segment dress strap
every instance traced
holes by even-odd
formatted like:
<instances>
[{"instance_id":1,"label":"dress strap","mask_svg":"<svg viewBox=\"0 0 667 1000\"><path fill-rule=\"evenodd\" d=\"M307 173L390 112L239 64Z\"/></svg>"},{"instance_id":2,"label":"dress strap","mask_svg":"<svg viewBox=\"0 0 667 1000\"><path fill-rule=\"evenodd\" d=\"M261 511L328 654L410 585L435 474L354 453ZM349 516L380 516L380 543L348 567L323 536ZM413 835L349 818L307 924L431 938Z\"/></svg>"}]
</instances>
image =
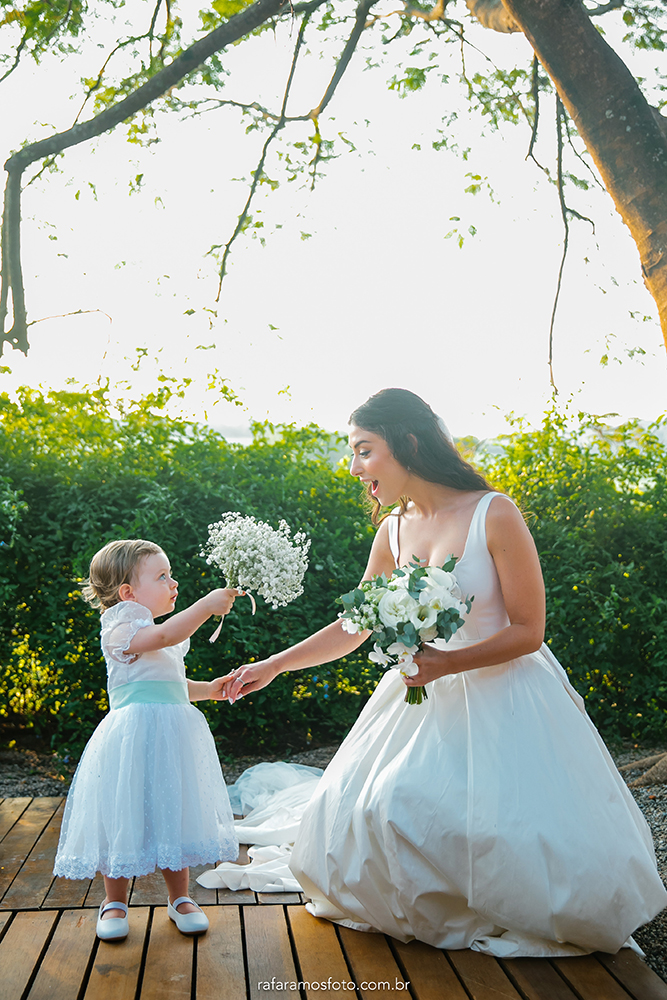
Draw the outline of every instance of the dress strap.
<instances>
[{"instance_id":1,"label":"dress strap","mask_svg":"<svg viewBox=\"0 0 667 1000\"><path fill-rule=\"evenodd\" d=\"M486 516L491 503L496 497L501 497L513 504L512 500L504 494L493 492L488 492L479 501L475 509L468 533L468 537L466 543L465 552L476 546L480 546L486 550Z\"/></svg>"},{"instance_id":2,"label":"dress strap","mask_svg":"<svg viewBox=\"0 0 667 1000\"><path fill-rule=\"evenodd\" d=\"M394 559L397 569L399 565L399 556L400 552L399 539L399 533L400 515L390 514L387 519L388 527L388 537L390 549Z\"/></svg>"}]
</instances>

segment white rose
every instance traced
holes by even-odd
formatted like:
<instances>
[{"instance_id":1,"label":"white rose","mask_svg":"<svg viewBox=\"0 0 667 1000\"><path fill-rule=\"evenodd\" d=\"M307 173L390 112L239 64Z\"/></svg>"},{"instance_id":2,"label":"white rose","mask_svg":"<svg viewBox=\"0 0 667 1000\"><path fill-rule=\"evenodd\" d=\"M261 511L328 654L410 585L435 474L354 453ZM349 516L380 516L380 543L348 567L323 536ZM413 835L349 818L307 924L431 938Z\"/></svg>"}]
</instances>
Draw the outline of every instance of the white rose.
<instances>
[{"instance_id":1,"label":"white rose","mask_svg":"<svg viewBox=\"0 0 667 1000\"><path fill-rule=\"evenodd\" d=\"M387 627L396 628L399 623L410 621L411 616L418 607L418 603L404 590L388 591L381 600L378 606L378 610L381 621Z\"/></svg>"},{"instance_id":2,"label":"white rose","mask_svg":"<svg viewBox=\"0 0 667 1000\"><path fill-rule=\"evenodd\" d=\"M423 642L430 642L437 638L438 629L436 624L428 628L423 628L419 630L419 634L420 638Z\"/></svg>"},{"instance_id":3,"label":"white rose","mask_svg":"<svg viewBox=\"0 0 667 1000\"><path fill-rule=\"evenodd\" d=\"M455 576L451 573L447 572L438 567L430 566L426 568L426 574L429 582L438 588L445 588L456 593L459 589Z\"/></svg>"}]
</instances>

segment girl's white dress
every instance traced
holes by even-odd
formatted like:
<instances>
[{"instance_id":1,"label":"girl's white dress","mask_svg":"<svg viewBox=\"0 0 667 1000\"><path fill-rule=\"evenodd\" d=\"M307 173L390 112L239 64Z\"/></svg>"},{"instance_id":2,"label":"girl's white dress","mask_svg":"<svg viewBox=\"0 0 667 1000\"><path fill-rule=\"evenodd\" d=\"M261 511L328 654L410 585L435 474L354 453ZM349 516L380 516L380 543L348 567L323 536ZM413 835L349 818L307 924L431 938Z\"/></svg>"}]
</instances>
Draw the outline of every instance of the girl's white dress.
<instances>
[{"instance_id":1,"label":"girl's white dress","mask_svg":"<svg viewBox=\"0 0 667 1000\"><path fill-rule=\"evenodd\" d=\"M667 905L667 894L658 875L649 829L561 666L545 644L539 651L505 663L440 678L428 686L428 699L419 706L404 703L405 686L398 671L388 670L318 785L302 819L289 867L309 897L311 913L353 928L382 931L402 941L414 938L444 949L471 948L498 956L574 955L599 950L615 953L636 929ZM450 645L480 641L509 624L495 567L486 544L485 520L489 504L512 502L496 494L486 494L475 509L465 549L455 572L464 595L474 595L472 611ZM392 551L397 559L399 518L391 518Z\"/></svg>"},{"instance_id":2,"label":"girl's white dress","mask_svg":"<svg viewBox=\"0 0 667 1000\"><path fill-rule=\"evenodd\" d=\"M154 623L150 611L135 602L122 602L103 612L101 642L107 666L110 712L95 730L83 753L68 794L53 874L73 879L92 878L98 871L113 878L139 876L159 868L177 871L186 866L236 859L238 847L229 800L211 732L204 715L189 702L184 660L190 641L133 657L126 651L138 630Z\"/></svg>"}]
</instances>

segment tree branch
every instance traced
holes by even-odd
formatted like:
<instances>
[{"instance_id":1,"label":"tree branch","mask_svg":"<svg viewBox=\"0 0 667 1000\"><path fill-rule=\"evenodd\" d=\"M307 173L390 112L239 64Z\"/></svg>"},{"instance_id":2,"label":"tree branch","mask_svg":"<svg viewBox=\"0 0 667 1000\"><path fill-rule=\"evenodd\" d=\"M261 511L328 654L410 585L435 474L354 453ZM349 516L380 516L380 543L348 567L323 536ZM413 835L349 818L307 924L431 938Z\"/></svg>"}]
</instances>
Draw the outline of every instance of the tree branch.
<instances>
[{"instance_id":1,"label":"tree branch","mask_svg":"<svg viewBox=\"0 0 667 1000\"><path fill-rule=\"evenodd\" d=\"M273 140L284 126L286 121L285 114L288 100L299 54L310 15L305 15L302 21L293 54L290 70L285 88L280 115L276 124L264 143L258 164L253 174L253 178L249 193L244 207L238 218L234 231L225 246L220 267L218 291L216 301L219 301L222 285L226 272L227 261L233 244L242 229L245 222L258 185L261 179L268 149ZM220 247L211 247L211 251Z\"/></svg>"},{"instance_id":2,"label":"tree branch","mask_svg":"<svg viewBox=\"0 0 667 1000\"><path fill-rule=\"evenodd\" d=\"M21 53L27 42L28 38L27 30L22 37L17 47L14 61L11 67L0 78L0 84L18 67L21 57Z\"/></svg>"},{"instance_id":3,"label":"tree branch","mask_svg":"<svg viewBox=\"0 0 667 1000\"><path fill-rule=\"evenodd\" d=\"M310 15L304 16L295 48L289 76L284 94L281 110L277 117L261 108L261 113L277 118L276 123L264 144L257 167L253 173L253 178L245 205L238 218L234 231L224 247L220 269L218 291L216 301L219 301L223 281L226 274L227 263L233 244L241 232L249 214L249 210L262 176L267 153L270 145L287 122L309 120L313 120L319 136L317 120L319 115L326 107L331 100L340 81L355 51L362 33L366 26L368 12L376 0L361 0L357 8L354 27L344 47L329 84L318 106L306 115L287 117L286 112L288 99L305 28ZM313 184L321 147L319 143L313 162ZM221 245L215 245L209 252L219 249ZM245 108L253 105L240 105Z\"/></svg>"},{"instance_id":4,"label":"tree branch","mask_svg":"<svg viewBox=\"0 0 667 1000\"><path fill-rule=\"evenodd\" d=\"M2 288L0 292L0 353L4 340L27 355L28 346L25 303L20 254L20 189L22 171L14 169L9 171L5 192L2 228ZM8 294L11 289L14 322L10 331L4 335L4 326L7 313Z\"/></svg>"},{"instance_id":5,"label":"tree branch","mask_svg":"<svg viewBox=\"0 0 667 1000\"><path fill-rule=\"evenodd\" d=\"M122 41L119 41L106 58L99 72L96 80L88 89L86 93L82 104L74 120L73 124L77 124L82 113L93 93L99 89L106 69L111 60L119 50L130 44L140 42L148 37L151 48L154 35L154 29L158 14L162 4L162 0L157 0L153 13L149 29L142 35L129 37ZM160 54L164 49L164 43L160 48Z\"/></svg>"},{"instance_id":6,"label":"tree branch","mask_svg":"<svg viewBox=\"0 0 667 1000\"><path fill-rule=\"evenodd\" d=\"M549 331L549 345L548 360L551 384L555 394L559 393L554 379L553 366L553 333L558 303L561 290L563 273L569 246L569 216L573 217L583 221L589 222L595 231L594 225L591 219L583 216L575 210L568 207L565 200L563 164L563 126L567 133L566 113L559 96L556 97L557 161L557 184L561 214L564 230L563 252L559 269L557 285L552 312Z\"/></svg>"},{"instance_id":7,"label":"tree branch","mask_svg":"<svg viewBox=\"0 0 667 1000\"><path fill-rule=\"evenodd\" d=\"M87 121L73 126L69 129L24 147L10 157L4 166L8 174L3 219L3 239L2 289L0 293L0 353L4 341L27 353L28 348L25 302L20 259L20 179L27 165L43 157L50 156L109 131L150 104L187 77L212 55L251 32L270 18L289 8L289 0L257 0L254 4L240 12L183 51L180 55L126 98ZM9 291L11 291L14 318L12 328L5 333ZM325 0L316 0L308 6L319 6Z\"/></svg>"},{"instance_id":8,"label":"tree branch","mask_svg":"<svg viewBox=\"0 0 667 1000\"><path fill-rule=\"evenodd\" d=\"M361 0L357 8L354 27L342 52L331 80L318 106L311 110L308 117L314 120L320 116L331 100L342 77L355 51L362 33L366 25L368 12L377 0Z\"/></svg>"},{"instance_id":9,"label":"tree branch","mask_svg":"<svg viewBox=\"0 0 667 1000\"><path fill-rule=\"evenodd\" d=\"M501 0L465 0L468 10L484 27L502 33L514 33L522 30L510 13L504 6Z\"/></svg>"},{"instance_id":10,"label":"tree branch","mask_svg":"<svg viewBox=\"0 0 667 1000\"><path fill-rule=\"evenodd\" d=\"M528 151L526 155L526 159L532 159L539 168L548 174L546 168L542 166L536 158L533 151L538 137L540 104L539 100L539 61L535 55L532 62L532 82L531 89L534 105L534 116L531 131L531 137Z\"/></svg>"},{"instance_id":11,"label":"tree branch","mask_svg":"<svg viewBox=\"0 0 667 1000\"><path fill-rule=\"evenodd\" d=\"M53 28L37 46L35 51L46 50L51 40L58 31L66 25L72 12L72 0L68 0L67 8L63 17L55 24ZM14 62L10 68L0 79L0 84L18 67L21 57L22 52L28 41L30 36L30 27L24 33L17 47Z\"/></svg>"}]
</instances>

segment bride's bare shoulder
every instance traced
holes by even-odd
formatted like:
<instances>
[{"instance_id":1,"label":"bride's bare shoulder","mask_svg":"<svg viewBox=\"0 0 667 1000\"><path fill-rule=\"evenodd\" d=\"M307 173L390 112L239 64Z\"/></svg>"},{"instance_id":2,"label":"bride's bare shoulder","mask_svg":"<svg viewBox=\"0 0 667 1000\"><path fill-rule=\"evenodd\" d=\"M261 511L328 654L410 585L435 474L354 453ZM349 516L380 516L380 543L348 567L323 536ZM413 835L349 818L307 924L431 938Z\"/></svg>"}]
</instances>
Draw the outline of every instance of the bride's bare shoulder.
<instances>
[{"instance_id":1,"label":"bride's bare shoulder","mask_svg":"<svg viewBox=\"0 0 667 1000\"><path fill-rule=\"evenodd\" d=\"M519 508L512 499L504 494L496 494L488 509L486 522L487 540L491 549L495 541L503 546L512 539L521 539L527 541L531 536L522 513Z\"/></svg>"}]
</instances>

